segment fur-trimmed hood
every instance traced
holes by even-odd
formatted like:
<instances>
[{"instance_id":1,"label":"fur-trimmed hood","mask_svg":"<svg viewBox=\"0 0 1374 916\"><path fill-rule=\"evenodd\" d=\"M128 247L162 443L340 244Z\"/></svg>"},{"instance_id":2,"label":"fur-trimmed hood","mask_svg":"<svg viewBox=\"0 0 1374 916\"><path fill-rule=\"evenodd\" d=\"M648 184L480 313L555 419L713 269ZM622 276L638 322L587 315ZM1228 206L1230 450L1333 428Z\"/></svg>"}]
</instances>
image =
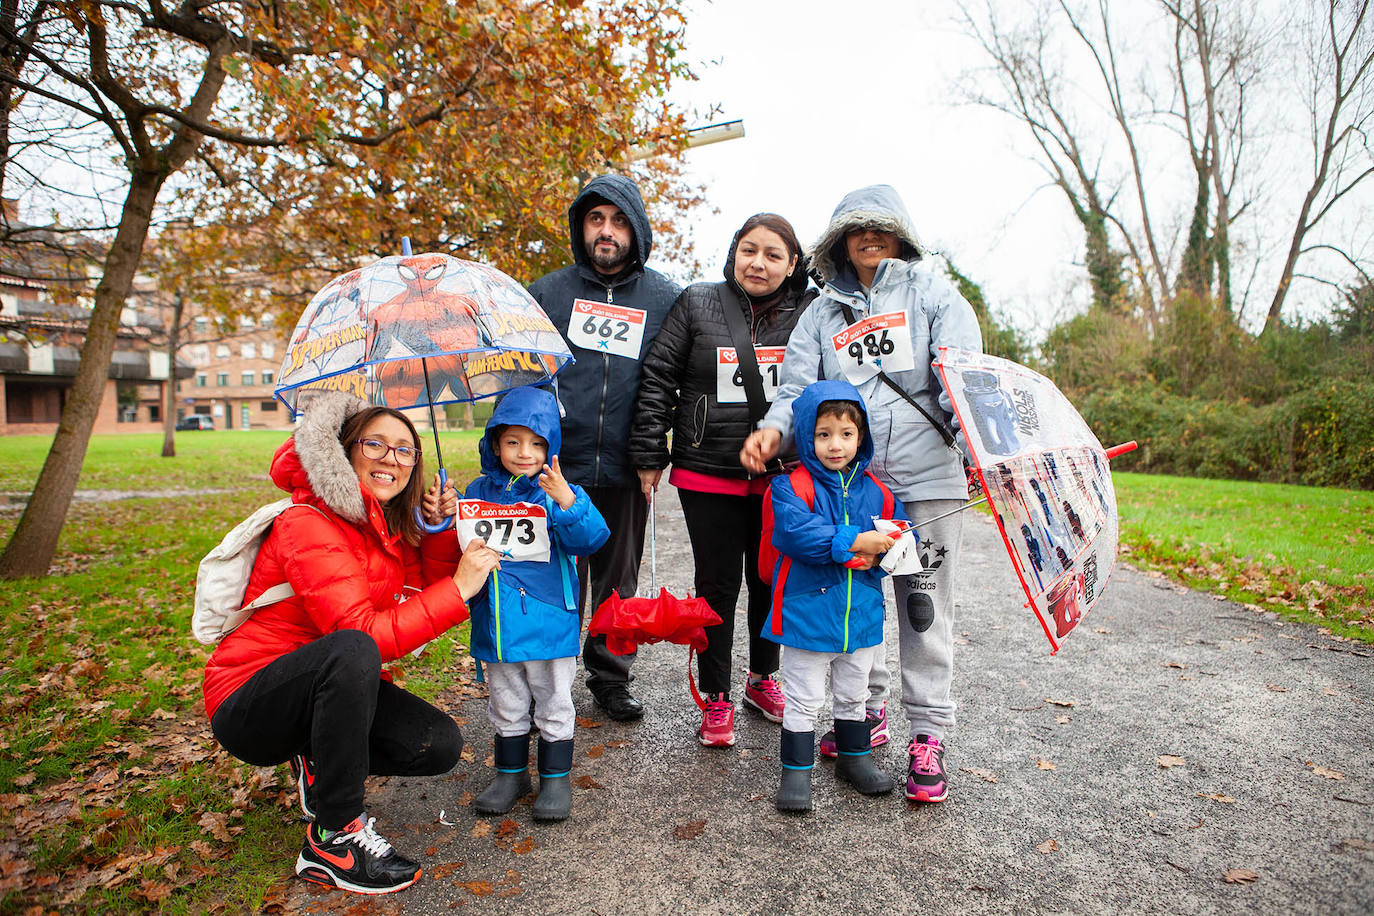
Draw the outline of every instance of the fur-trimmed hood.
<instances>
[{"instance_id":1,"label":"fur-trimmed hood","mask_svg":"<svg viewBox=\"0 0 1374 916\"><path fill-rule=\"evenodd\" d=\"M338 516L355 524L363 524L367 518L363 489L345 448L337 436L346 420L367 406L366 401L342 392L326 392L311 397L304 410L304 415L293 436L278 449L272 461L270 475L275 485L291 494L301 489L309 490Z\"/></svg>"},{"instance_id":2,"label":"fur-trimmed hood","mask_svg":"<svg viewBox=\"0 0 1374 916\"><path fill-rule=\"evenodd\" d=\"M903 244L903 259L909 261L919 260L925 252L902 200L895 189L889 185L871 185L846 194L834 211L829 225L814 245L808 257L809 269L824 283L832 283L842 278L852 282L839 284L847 288L858 289L858 281L845 249L845 235L852 229L869 226L896 234Z\"/></svg>"}]
</instances>

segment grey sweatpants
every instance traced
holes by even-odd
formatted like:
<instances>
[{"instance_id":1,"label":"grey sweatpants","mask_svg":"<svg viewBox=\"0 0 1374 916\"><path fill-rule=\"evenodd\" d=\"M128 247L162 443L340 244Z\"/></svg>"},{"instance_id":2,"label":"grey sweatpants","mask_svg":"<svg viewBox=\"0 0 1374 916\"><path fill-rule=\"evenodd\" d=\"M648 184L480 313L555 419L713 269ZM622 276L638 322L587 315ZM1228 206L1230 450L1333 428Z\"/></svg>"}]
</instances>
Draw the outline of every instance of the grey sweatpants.
<instances>
[{"instance_id":1,"label":"grey sweatpants","mask_svg":"<svg viewBox=\"0 0 1374 916\"><path fill-rule=\"evenodd\" d=\"M850 652L820 652L786 646L782 648L781 671L785 703L782 727L789 732L814 732L818 714L825 700L827 671L830 675L834 718L853 721L863 719L871 668L880 661L884 649L881 644Z\"/></svg>"},{"instance_id":2,"label":"grey sweatpants","mask_svg":"<svg viewBox=\"0 0 1374 916\"><path fill-rule=\"evenodd\" d=\"M535 702L534 720L543 738L550 742L571 739L574 733L575 709L571 693L577 666L576 655L564 658L518 662L484 662L489 692L489 718L497 736L512 737L527 734L531 731L530 700Z\"/></svg>"},{"instance_id":3,"label":"grey sweatpants","mask_svg":"<svg viewBox=\"0 0 1374 916\"><path fill-rule=\"evenodd\" d=\"M953 672L954 598L954 572L960 551L964 512L959 512L934 522L921 522L964 505L963 499L918 500L903 504L909 518L917 525L924 572L915 575L894 577L903 709L909 722L912 737L922 733L941 740L955 726L955 704L950 695ZM876 710L889 695L891 677L884 653L880 653L869 676L869 707Z\"/></svg>"}]
</instances>

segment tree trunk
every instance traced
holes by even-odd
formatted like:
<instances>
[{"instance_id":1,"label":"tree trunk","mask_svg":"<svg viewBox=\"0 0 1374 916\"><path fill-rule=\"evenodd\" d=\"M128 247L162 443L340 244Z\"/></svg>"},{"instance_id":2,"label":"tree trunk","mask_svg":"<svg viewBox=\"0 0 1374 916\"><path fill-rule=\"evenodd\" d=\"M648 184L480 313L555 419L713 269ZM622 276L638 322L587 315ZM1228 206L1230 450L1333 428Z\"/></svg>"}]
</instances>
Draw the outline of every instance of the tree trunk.
<instances>
[{"instance_id":1,"label":"tree trunk","mask_svg":"<svg viewBox=\"0 0 1374 916\"><path fill-rule=\"evenodd\" d=\"M169 377L165 397L164 424L164 438L161 457L176 457L175 435L178 382L176 368L177 354L179 349L181 323L184 310L184 296L178 291L174 299L172 319L168 334Z\"/></svg>"},{"instance_id":2,"label":"tree trunk","mask_svg":"<svg viewBox=\"0 0 1374 916\"><path fill-rule=\"evenodd\" d=\"M112 359L121 312L132 285L151 220L152 209L165 174L134 171L118 230L108 254L103 276L95 292L95 300L77 374L48 455L30 499L11 538L0 557L0 578L42 577L48 573L75 489L102 398Z\"/></svg>"}]
</instances>

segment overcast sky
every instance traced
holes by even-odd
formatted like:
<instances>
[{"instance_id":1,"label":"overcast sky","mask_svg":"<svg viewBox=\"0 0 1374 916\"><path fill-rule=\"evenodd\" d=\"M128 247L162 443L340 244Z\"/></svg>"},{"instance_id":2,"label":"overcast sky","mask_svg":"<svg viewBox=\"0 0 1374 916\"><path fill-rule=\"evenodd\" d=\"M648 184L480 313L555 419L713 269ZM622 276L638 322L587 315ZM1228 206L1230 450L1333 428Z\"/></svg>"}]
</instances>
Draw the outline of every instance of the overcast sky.
<instances>
[{"instance_id":1,"label":"overcast sky","mask_svg":"<svg viewBox=\"0 0 1374 916\"><path fill-rule=\"evenodd\" d=\"M704 115L712 102L721 106L715 121L743 119L747 137L688 151L692 176L707 185L709 201L720 213L698 212L691 230L708 280L719 279L731 235L746 217L763 209L779 212L792 222L808 247L822 232L835 205L847 191L870 183L891 183L905 200L919 235L928 246L949 256L1027 330L1040 330L1068 314L1064 296L1081 275L1081 234L1059 192L1045 187L1044 172L1026 157L1028 140L1019 124L991 111L954 104L949 91L962 70L978 60L973 45L949 26L946 0L763 0L710 3L692 0L687 49L700 77L676 95Z\"/></svg>"}]
</instances>

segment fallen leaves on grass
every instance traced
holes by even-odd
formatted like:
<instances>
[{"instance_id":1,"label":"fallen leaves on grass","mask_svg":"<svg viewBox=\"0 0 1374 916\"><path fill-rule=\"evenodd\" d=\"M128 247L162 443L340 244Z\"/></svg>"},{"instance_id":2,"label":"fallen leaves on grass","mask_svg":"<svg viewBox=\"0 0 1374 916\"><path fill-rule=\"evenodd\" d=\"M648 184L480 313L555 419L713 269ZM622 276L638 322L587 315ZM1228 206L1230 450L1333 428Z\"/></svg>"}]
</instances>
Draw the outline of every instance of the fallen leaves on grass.
<instances>
[{"instance_id":1,"label":"fallen leaves on grass","mask_svg":"<svg viewBox=\"0 0 1374 916\"><path fill-rule=\"evenodd\" d=\"M674 827L673 834L676 839L694 839L702 835L705 827L705 820L697 820L684 823Z\"/></svg>"},{"instance_id":2,"label":"fallen leaves on grass","mask_svg":"<svg viewBox=\"0 0 1374 916\"><path fill-rule=\"evenodd\" d=\"M1159 755L1156 759L1158 766L1166 769L1178 766L1185 765L1186 761L1183 757L1175 755L1167 755Z\"/></svg>"},{"instance_id":3,"label":"fallen leaves on grass","mask_svg":"<svg viewBox=\"0 0 1374 916\"><path fill-rule=\"evenodd\" d=\"M1255 871L1244 868L1230 868L1223 875L1225 882L1229 884L1247 884L1255 882L1259 876Z\"/></svg>"}]
</instances>

